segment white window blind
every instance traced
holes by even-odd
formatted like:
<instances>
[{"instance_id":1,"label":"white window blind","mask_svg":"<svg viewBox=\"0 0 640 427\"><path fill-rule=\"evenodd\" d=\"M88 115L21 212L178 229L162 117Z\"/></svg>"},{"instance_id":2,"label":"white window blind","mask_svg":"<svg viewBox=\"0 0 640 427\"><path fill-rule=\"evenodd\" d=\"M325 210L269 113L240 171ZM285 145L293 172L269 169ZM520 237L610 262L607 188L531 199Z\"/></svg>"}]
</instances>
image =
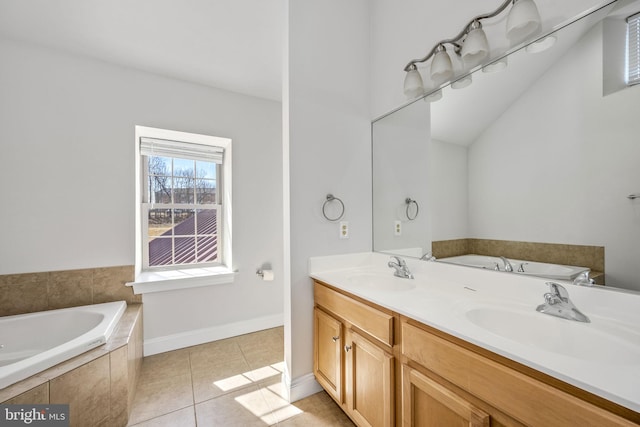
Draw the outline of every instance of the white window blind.
<instances>
[{"instance_id":1,"label":"white window blind","mask_svg":"<svg viewBox=\"0 0 640 427\"><path fill-rule=\"evenodd\" d=\"M213 162L223 164L224 148L217 146L179 141L142 137L140 140L140 154L146 156L176 157L186 159Z\"/></svg>"},{"instance_id":2,"label":"white window blind","mask_svg":"<svg viewBox=\"0 0 640 427\"><path fill-rule=\"evenodd\" d=\"M627 84L632 85L640 83L640 12L627 18L627 77Z\"/></svg>"}]
</instances>

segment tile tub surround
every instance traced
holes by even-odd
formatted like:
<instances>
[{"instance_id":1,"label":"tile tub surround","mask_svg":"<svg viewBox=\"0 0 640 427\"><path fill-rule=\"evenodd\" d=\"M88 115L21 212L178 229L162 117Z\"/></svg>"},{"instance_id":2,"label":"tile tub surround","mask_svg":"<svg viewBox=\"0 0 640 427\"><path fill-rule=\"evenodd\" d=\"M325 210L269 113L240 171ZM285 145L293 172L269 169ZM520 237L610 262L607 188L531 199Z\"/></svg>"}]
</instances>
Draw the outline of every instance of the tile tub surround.
<instances>
[{"instance_id":1,"label":"tile tub surround","mask_svg":"<svg viewBox=\"0 0 640 427\"><path fill-rule=\"evenodd\" d=\"M133 280L134 276L134 266L119 266L46 272L0 275L0 316L20 314L85 305L124 300L129 304L142 302L141 295L134 295L132 289L124 284Z\"/></svg>"},{"instance_id":2,"label":"tile tub surround","mask_svg":"<svg viewBox=\"0 0 640 427\"><path fill-rule=\"evenodd\" d=\"M70 405L70 426L123 426L127 424L132 405L142 363L142 304L131 304L127 308L110 339L106 344L55 366L0 391L0 402L6 404L28 403L33 404L61 403Z\"/></svg>"},{"instance_id":3,"label":"tile tub surround","mask_svg":"<svg viewBox=\"0 0 640 427\"><path fill-rule=\"evenodd\" d=\"M284 356L283 328L279 327L150 356L144 358L141 375L129 423L131 427L164 426L178 426L183 427L200 426L315 426L319 427L354 426L350 420L324 391L291 404L285 400L281 380Z\"/></svg>"},{"instance_id":4,"label":"tile tub surround","mask_svg":"<svg viewBox=\"0 0 640 427\"><path fill-rule=\"evenodd\" d=\"M512 241L467 238L432 242L433 255L437 258L444 258L470 254L492 256L504 256L508 258L547 263L588 267L592 272L592 276L604 273L605 269L604 262L605 248L601 246L593 246L562 244Z\"/></svg>"}]
</instances>

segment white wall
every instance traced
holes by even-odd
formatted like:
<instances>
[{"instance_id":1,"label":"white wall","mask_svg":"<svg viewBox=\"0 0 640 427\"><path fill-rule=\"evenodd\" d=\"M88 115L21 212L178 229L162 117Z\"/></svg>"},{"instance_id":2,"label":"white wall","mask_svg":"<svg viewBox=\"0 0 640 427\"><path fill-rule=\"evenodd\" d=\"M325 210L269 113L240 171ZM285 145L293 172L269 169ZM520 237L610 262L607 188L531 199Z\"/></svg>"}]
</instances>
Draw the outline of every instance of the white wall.
<instances>
[{"instance_id":1,"label":"white wall","mask_svg":"<svg viewBox=\"0 0 640 427\"><path fill-rule=\"evenodd\" d=\"M290 259L289 277L285 292L285 356L293 400L308 394L313 387L312 367L313 303L312 283L308 275L307 263L310 256L367 251L371 250L371 180L369 86L369 13L367 0L339 1L290 0L288 4L288 29L283 106L284 110L285 168L290 173L287 182L288 224L285 231L288 237L285 259ZM345 220L350 223L350 239L339 240L339 224L323 219L321 208L328 192L342 199L345 205Z\"/></svg>"},{"instance_id":2,"label":"white wall","mask_svg":"<svg viewBox=\"0 0 640 427\"><path fill-rule=\"evenodd\" d=\"M377 121L373 125L373 209L375 213L373 226L374 250L420 257L431 250L431 241L430 212L432 205L429 200L430 122L430 104L420 101L413 105ZM408 220L406 198L414 199L420 208L413 220ZM396 234L395 221L401 221L401 235ZM409 206L409 215L415 215L415 205Z\"/></svg>"},{"instance_id":3,"label":"white wall","mask_svg":"<svg viewBox=\"0 0 640 427\"><path fill-rule=\"evenodd\" d=\"M35 272L134 264L134 125L140 125L233 138L233 185L234 265L239 271L233 284L145 296L145 340L151 340L200 328L212 328L211 334L227 323L248 326L246 322L282 319L283 277L281 107L280 103L187 83L37 47L0 40L0 52L4 62L0 70L0 184L3 208L0 212L3 234L0 245L0 274ZM277 280L263 283L254 273L264 262L271 262Z\"/></svg>"},{"instance_id":4,"label":"white wall","mask_svg":"<svg viewBox=\"0 0 640 427\"><path fill-rule=\"evenodd\" d=\"M602 97L602 24L598 24L524 94L504 115L482 134L469 150L469 200L471 237L605 246L606 284L640 290L636 267L640 254L640 204L626 199L628 194L640 192L640 147L637 136L640 130L637 114L640 109L640 87L636 86Z\"/></svg>"},{"instance_id":5,"label":"white wall","mask_svg":"<svg viewBox=\"0 0 640 427\"><path fill-rule=\"evenodd\" d=\"M433 241L467 238L469 234L468 227L468 147L432 139L430 148L429 177L429 196L432 228L431 232Z\"/></svg>"}]
</instances>

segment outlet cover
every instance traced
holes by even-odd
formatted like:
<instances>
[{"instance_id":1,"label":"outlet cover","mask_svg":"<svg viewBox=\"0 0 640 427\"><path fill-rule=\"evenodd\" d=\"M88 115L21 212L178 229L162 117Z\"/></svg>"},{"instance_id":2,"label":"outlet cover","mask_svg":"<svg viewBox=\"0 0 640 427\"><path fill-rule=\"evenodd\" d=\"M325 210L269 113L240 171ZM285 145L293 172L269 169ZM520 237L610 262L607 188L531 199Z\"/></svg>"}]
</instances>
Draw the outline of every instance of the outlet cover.
<instances>
[{"instance_id":1,"label":"outlet cover","mask_svg":"<svg viewBox=\"0 0 640 427\"><path fill-rule=\"evenodd\" d=\"M348 239L349 237L349 226L348 221L341 221L339 225L340 225L340 239Z\"/></svg>"},{"instance_id":2,"label":"outlet cover","mask_svg":"<svg viewBox=\"0 0 640 427\"><path fill-rule=\"evenodd\" d=\"M402 222L398 220L397 219L394 223L394 236L401 236L402 232Z\"/></svg>"}]
</instances>

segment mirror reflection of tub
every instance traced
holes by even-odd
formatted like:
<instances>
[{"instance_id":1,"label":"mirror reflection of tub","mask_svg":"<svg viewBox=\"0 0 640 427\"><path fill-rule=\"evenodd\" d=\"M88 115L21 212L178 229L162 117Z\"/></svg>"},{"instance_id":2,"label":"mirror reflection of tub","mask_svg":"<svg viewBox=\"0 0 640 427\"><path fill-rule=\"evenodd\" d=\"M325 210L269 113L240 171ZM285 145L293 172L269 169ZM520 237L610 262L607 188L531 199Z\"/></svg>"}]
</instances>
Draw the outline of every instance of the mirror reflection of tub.
<instances>
[{"instance_id":1,"label":"mirror reflection of tub","mask_svg":"<svg viewBox=\"0 0 640 427\"><path fill-rule=\"evenodd\" d=\"M510 265L513 271L510 272L517 274L534 276L560 280L573 280L582 273L589 272L589 268L585 267L536 262L524 260L508 259ZM441 262L472 267L500 271L505 271L505 261L499 257L469 254L465 255L443 258L437 260Z\"/></svg>"}]
</instances>

